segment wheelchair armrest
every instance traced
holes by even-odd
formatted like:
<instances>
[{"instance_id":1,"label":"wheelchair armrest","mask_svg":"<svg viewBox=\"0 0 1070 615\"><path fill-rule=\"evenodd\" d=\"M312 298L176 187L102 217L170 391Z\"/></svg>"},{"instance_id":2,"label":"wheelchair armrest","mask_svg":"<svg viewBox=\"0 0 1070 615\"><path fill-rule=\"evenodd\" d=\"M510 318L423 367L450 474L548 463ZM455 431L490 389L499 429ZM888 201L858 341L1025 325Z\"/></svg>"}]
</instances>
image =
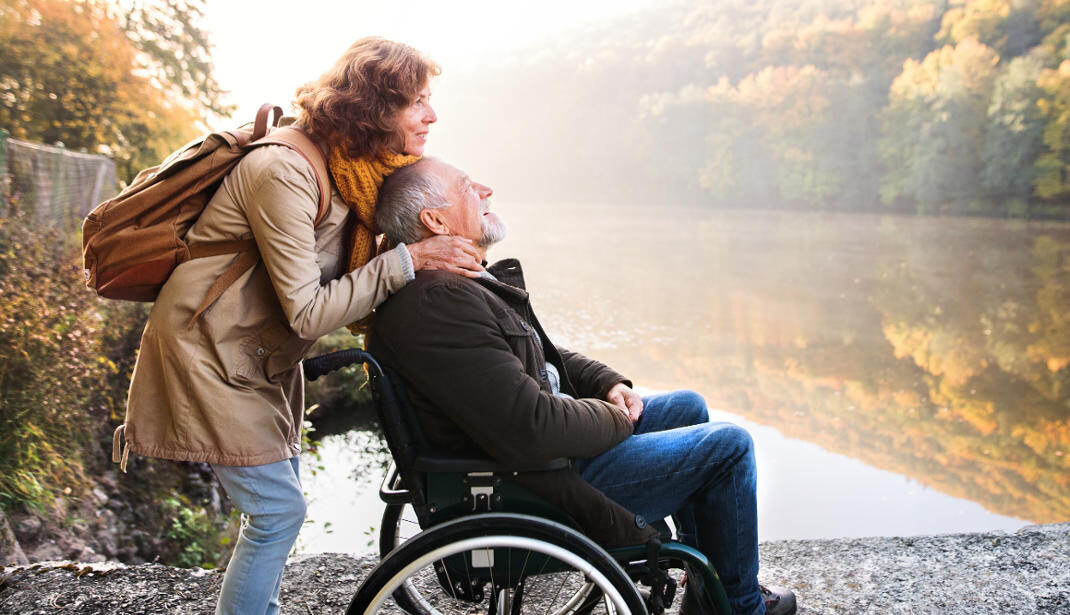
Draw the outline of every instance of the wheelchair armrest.
<instances>
[{"instance_id":1,"label":"wheelchair armrest","mask_svg":"<svg viewBox=\"0 0 1070 615\"><path fill-rule=\"evenodd\" d=\"M570 464L569 458L556 458L543 463L535 463L515 465L502 463L489 458L438 452L429 452L418 456L414 459L413 468L418 471L431 473L476 472L490 472L509 473L559 470L568 468Z\"/></svg>"},{"instance_id":2,"label":"wheelchair armrest","mask_svg":"<svg viewBox=\"0 0 1070 615\"><path fill-rule=\"evenodd\" d=\"M380 499L384 502L390 504L403 504L412 503L414 499L412 492L403 487L399 472L395 462L392 459L380 487Z\"/></svg>"}]
</instances>

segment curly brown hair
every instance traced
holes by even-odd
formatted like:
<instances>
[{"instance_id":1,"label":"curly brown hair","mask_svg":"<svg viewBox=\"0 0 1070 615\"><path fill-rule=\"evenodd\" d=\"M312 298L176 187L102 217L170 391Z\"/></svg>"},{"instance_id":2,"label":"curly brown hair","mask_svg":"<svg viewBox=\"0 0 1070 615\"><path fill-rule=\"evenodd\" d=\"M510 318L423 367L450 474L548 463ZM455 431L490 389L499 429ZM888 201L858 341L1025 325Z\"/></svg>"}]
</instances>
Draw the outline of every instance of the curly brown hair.
<instances>
[{"instance_id":1,"label":"curly brown hair","mask_svg":"<svg viewBox=\"0 0 1070 615\"><path fill-rule=\"evenodd\" d=\"M378 37L365 37L353 43L333 67L316 80L301 86L296 93L297 123L315 139L334 145L348 143L348 154L352 159L370 157L395 140L396 129L394 118L397 113L415 99L431 77L441 74L440 66L410 46Z\"/></svg>"}]
</instances>

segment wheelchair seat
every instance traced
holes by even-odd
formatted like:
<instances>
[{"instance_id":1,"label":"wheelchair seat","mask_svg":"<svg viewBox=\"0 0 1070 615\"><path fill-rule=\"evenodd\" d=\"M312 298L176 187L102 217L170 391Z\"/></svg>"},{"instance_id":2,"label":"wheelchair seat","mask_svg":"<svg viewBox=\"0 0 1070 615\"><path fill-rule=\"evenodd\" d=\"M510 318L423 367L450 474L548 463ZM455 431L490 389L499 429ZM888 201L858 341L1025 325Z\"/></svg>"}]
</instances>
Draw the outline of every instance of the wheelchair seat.
<instances>
[{"instance_id":1,"label":"wheelchair seat","mask_svg":"<svg viewBox=\"0 0 1070 615\"><path fill-rule=\"evenodd\" d=\"M415 615L482 612L517 615L524 613L659 613L674 600L677 580L664 572L668 569L686 570L697 586L707 588L702 597L712 613L732 613L716 572L702 553L678 542L640 544L607 551L586 537L574 521L561 511L508 479L521 473L566 469L572 462L564 458L521 467L506 465L489 458L435 449L423 434L401 377L363 350L349 349L304 360L304 370L310 380L350 364L363 363L367 368L374 401L393 460L380 487L380 497L387 504L379 537L381 560L356 591L347 614L400 610ZM645 597L636 586L636 580L646 586Z\"/></svg>"}]
</instances>

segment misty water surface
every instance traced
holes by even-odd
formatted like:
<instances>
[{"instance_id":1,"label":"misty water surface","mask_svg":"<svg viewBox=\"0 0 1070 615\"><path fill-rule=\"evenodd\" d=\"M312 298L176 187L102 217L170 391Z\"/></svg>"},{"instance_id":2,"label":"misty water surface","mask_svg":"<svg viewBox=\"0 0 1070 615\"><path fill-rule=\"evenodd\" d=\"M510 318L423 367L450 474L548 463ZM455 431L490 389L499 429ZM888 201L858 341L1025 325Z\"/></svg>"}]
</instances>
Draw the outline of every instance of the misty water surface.
<instances>
[{"instance_id":1,"label":"misty water surface","mask_svg":"<svg viewBox=\"0 0 1070 615\"><path fill-rule=\"evenodd\" d=\"M739 422L755 434L759 463L760 538L764 539L917 534L1016 528L1027 523L1070 521L1070 313L1070 224L968 218L898 217L857 214L719 211L687 208L501 204L499 208L512 227L510 238L491 251L490 258L521 257L536 311L555 342L611 364L646 391L689 388L705 395L714 418ZM323 471L306 474L311 520L300 541L306 551L362 551L378 524L382 445L366 431L326 437L321 447Z\"/></svg>"}]
</instances>

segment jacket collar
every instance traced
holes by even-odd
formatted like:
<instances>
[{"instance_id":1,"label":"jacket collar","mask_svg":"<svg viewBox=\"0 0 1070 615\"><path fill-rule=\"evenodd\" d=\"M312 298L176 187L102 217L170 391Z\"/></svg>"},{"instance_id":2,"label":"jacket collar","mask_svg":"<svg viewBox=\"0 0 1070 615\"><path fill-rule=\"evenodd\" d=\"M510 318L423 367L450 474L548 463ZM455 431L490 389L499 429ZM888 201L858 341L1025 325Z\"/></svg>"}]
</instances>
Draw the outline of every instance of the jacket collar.
<instances>
[{"instance_id":1,"label":"jacket collar","mask_svg":"<svg viewBox=\"0 0 1070 615\"><path fill-rule=\"evenodd\" d=\"M520 262L514 258L500 260L486 268L493 278L485 277L478 278L477 281L506 300L526 302L528 298Z\"/></svg>"}]
</instances>

